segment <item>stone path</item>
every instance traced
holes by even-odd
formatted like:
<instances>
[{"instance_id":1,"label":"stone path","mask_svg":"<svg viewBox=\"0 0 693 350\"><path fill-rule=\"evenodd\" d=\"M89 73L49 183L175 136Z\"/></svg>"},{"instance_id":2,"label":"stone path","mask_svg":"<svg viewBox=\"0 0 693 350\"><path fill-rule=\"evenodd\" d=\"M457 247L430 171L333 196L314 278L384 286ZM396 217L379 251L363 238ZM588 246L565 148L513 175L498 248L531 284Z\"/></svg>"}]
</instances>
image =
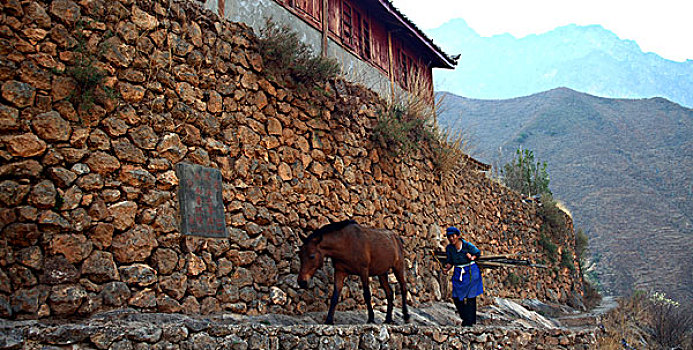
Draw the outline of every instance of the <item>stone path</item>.
<instances>
[{"instance_id":1,"label":"stone path","mask_svg":"<svg viewBox=\"0 0 693 350\"><path fill-rule=\"evenodd\" d=\"M493 304L478 309L478 325L461 331L459 318L452 303L438 303L411 309L411 323L403 325L400 309L395 309L395 319L398 325L383 328L384 310L377 307L375 311L376 325L365 325L366 311L338 311L335 316L336 327L326 327L322 325L326 312L316 312L299 315L284 315L274 314L251 316L227 313L214 315L196 315L141 313L131 309L115 310L94 315L87 319L60 320L52 319L18 321L0 320L0 350L50 347L67 345L102 348L135 348L140 344L166 346L177 343L182 349L203 344L242 349L309 349L322 344L328 337L330 342L356 342L361 345L352 348L381 348L380 344L386 344L392 348L414 349L425 348L458 349L464 345L476 347L543 349L559 349L590 348L596 341L595 331L601 316L616 305L614 298L606 298L600 307L587 313L580 313L563 306L545 304L535 300L513 301L496 297ZM561 311L558 317L544 316L522 305L550 314ZM536 344L545 344L549 347L541 347Z\"/></svg>"},{"instance_id":2,"label":"stone path","mask_svg":"<svg viewBox=\"0 0 693 350\"><path fill-rule=\"evenodd\" d=\"M572 315L566 315L558 318L558 321L565 327L582 327L598 325L601 321L601 318L608 312L618 306L617 298L605 295L599 305L592 310L584 313L580 313Z\"/></svg>"},{"instance_id":3,"label":"stone path","mask_svg":"<svg viewBox=\"0 0 693 350\"><path fill-rule=\"evenodd\" d=\"M535 300L516 302L507 299L497 298L495 304L478 308L478 324L484 326L516 326L530 328L593 327L598 324L602 315L617 306L616 300L612 297L604 297L601 304L596 308L588 312L581 312L562 305L548 305ZM234 314L226 314L210 317L223 323L232 322L243 324L260 323L258 324L287 326L294 325L319 325L323 323L326 312L312 312L301 315L286 315L272 314L256 316L249 316ZM416 308L409 308L411 316L410 324L421 326L461 326L461 321L452 303L440 302ZM358 325L365 324L367 317L365 309L355 311L337 311L335 315L335 325ZM385 306L374 308L376 324L383 324L385 317ZM396 324L403 324L401 309L395 307L394 316Z\"/></svg>"}]
</instances>

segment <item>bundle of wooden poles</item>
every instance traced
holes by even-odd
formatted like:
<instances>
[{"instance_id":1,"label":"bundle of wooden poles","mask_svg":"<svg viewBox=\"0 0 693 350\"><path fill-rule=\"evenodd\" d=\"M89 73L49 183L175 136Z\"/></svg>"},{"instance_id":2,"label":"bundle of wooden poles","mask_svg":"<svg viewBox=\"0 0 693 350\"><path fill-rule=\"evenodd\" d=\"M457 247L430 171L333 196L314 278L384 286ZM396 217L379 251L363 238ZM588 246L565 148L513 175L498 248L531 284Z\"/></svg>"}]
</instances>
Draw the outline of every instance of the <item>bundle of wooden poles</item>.
<instances>
[{"instance_id":1,"label":"bundle of wooden poles","mask_svg":"<svg viewBox=\"0 0 693 350\"><path fill-rule=\"evenodd\" d=\"M546 268L548 266L541 264L536 264L527 259L522 259L514 258L518 254L499 254L497 255L482 255L475 260L477 265L481 268L486 268L493 269L503 267L519 267L523 266L527 267ZM443 251L439 251L431 250L434 260L437 261L441 268L447 263L446 253Z\"/></svg>"}]
</instances>

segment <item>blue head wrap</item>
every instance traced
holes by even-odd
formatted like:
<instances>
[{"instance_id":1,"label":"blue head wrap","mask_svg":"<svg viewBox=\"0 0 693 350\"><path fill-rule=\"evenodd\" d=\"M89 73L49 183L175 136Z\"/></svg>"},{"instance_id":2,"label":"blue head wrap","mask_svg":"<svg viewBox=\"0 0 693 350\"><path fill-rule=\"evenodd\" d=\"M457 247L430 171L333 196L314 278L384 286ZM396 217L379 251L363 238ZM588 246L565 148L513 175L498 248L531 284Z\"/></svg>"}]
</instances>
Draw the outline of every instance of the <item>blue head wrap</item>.
<instances>
[{"instance_id":1,"label":"blue head wrap","mask_svg":"<svg viewBox=\"0 0 693 350\"><path fill-rule=\"evenodd\" d=\"M454 234L459 235L461 235L461 231L455 227L448 227L446 230L446 235Z\"/></svg>"}]
</instances>

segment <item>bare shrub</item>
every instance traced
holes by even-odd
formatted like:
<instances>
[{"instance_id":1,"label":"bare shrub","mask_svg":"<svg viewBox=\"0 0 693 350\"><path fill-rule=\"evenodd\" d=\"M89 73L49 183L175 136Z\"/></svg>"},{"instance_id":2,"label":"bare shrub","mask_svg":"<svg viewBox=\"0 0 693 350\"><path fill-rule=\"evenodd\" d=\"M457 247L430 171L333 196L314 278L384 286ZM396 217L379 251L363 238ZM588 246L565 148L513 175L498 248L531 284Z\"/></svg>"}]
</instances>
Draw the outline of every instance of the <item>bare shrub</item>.
<instances>
[{"instance_id":1,"label":"bare shrub","mask_svg":"<svg viewBox=\"0 0 693 350\"><path fill-rule=\"evenodd\" d=\"M673 349L690 349L693 344L693 311L690 306L683 306L676 302L667 298L661 293L654 293L650 295L642 291L637 291L630 295L619 300L619 306L606 314L603 320L604 333L598 340L597 345L599 349L622 349L626 348L666 350Z\"/></svg>"},{"instance_id":2,"label":"bare shrub","mask_svg":"<svg viewBox=\"0 0 693 350\"><path fill-rule=\"evenodd\" d=\"M689 304L687 307L667 298L661 293L655 293L650 297L648 305L649 323L653 338L662 349L690 349L693 345L693 309Z\"/></svg>"}]
</instances>

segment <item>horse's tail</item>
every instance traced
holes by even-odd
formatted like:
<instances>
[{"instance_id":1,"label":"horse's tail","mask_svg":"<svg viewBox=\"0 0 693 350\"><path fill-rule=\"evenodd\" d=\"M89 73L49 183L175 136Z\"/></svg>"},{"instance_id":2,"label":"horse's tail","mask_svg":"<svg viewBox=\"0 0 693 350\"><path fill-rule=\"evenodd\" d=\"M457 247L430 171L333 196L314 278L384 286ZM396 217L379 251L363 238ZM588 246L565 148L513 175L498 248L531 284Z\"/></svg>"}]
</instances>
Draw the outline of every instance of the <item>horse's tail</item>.
<instances>
[{"instance_id":1,"label":"horse's tail","mask_svg":"<svg viewBox=\"0 0 693 350\"><path fill-rule=\"evenodd\" d=\"M402 237L398 235L397 236L397 243L399 248L402 253L404 252L404 241Z\"/></svg>"},{"instance_id":2,"label":"horse's tail","mask_svg":"<svg viewBox=\"0 0 693 350\"><path fill-rule=\"evenodd\" d=\"M397 235L397 242L402 258L401 264L399 268L394 268L394 273L397 280L400 286L400 291L402 299L402 310L403 316L405 323L409 322L410 317L407 306L407 294L406 269L404 259L404 241L401 236Z\"/></svg>"}]
</instances>

